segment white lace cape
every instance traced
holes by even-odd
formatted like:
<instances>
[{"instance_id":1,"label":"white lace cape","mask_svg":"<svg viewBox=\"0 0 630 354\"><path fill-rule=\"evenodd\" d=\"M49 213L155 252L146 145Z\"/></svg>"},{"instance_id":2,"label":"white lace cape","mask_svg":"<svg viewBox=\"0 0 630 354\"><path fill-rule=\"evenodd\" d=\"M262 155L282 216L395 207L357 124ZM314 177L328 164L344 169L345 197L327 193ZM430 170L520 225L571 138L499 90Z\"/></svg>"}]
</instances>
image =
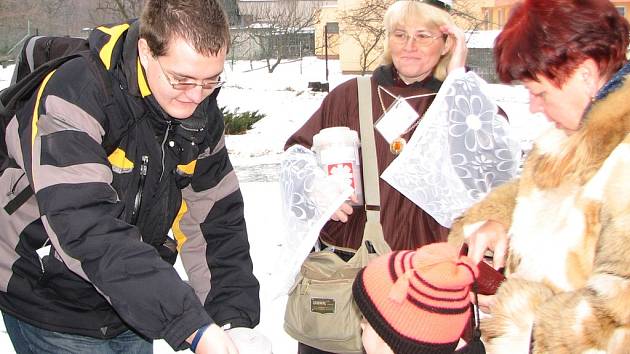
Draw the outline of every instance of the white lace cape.
<instances>
[{"instance_id":1,"label":"white lace cape","mask_svg":"<svg viewBox=\"0 0 630 354\"><path fill-rule=\"evenodd\" d=\"M473 72L458 71L449 75L441 87L434 101L425 114L400 156L396 158L384 172L381 177L391 185L429 214L443 226L450 227L453 221L474 203L488 193L491 188L509 180L517 174L521 155L521 151L516 137L512 135L508 122L498 114L498 106L483 92L487 83Z\"/></svg>"},{"instance_id":2,"label":"white lace cape","mask_svg":"<svg viewBox=\"0 0 630 354\"><path fill-rule=\"evenodd\" d=\"M333 214L351 194L353 190L343 178L338 176L328 176L319 165L315 153L301 145L294 145L285 151L282 158L280 180L282 199L283 214L285 222L284 229L278 231L284 233L283 249L275 264L273 276L272 297L277 297L288 293L303 262L317 241L320 231Z\"/></svg>"}]
</instances>

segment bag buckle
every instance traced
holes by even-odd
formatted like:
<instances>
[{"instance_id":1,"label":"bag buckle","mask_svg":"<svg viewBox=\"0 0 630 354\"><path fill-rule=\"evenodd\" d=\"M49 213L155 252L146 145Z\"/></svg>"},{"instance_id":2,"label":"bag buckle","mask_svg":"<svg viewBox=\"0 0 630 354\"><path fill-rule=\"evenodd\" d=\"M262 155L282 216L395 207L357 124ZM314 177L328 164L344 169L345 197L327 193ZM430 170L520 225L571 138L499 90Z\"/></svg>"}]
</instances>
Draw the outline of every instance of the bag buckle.
<instances>
[{"instance_id":1,"label":"bag buckle","mask_svg":"<svg viewBox=\"0 0 630 354\"><path fill-rule=\"evenodd\" d=\"M380 205L373 205L365 204L364 207L365 211L379 211L380 213Z\"/></svg>"}]
</instances>

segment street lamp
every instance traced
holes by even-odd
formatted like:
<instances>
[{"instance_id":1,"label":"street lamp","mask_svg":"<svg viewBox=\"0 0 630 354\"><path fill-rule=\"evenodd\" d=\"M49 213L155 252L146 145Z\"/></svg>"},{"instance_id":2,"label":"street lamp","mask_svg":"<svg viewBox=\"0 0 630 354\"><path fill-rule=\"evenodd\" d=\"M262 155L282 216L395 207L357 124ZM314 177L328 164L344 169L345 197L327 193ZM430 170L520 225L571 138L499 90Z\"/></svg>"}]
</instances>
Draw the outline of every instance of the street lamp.
<instances>
[{"instance_id":1,"label":"street lamp","mask_svg":"<svg viewBox=\"0 0 630 354\"><path fill-rule=\"evenodd\" d=\"M329 73L328 66L328 23L326 23L324 27L324 35L325 63L325 82L328 82L328 77Z\"/></svg>"}]
</instances>

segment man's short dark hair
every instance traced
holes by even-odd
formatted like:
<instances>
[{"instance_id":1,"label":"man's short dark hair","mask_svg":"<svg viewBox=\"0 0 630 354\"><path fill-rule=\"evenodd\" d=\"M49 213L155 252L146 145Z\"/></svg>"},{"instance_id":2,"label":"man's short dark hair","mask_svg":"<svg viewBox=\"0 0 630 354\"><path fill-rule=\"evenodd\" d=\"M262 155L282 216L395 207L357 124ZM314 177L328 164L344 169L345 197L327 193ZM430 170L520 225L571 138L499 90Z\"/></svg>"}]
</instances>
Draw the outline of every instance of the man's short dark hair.
<instances>
[{"instance_id":1,"label":"man's short dark hair","mask_svg":"<svg viewBox=\"0 0 630 354\"><path fill-rule=\"evenodd\" d=\"M140 21L140 37L146 40L153 55L158 56L166 54L170 40L178 37L184 39L202 55L215 55L223 49L228 50L230 43L229 26L225 12L220 3L215 0L147 0Z\"/></svg>"}]
</instances>

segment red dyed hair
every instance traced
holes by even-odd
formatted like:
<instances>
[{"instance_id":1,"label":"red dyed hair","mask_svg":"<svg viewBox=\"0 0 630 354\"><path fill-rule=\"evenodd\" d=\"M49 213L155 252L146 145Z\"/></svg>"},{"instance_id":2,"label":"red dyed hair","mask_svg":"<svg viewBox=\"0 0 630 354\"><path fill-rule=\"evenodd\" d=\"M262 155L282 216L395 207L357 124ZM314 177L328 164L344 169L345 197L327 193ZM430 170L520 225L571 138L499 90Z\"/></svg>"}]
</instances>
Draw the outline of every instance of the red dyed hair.
<instances>
[{"instance_id":1,"label":"red dyed hair","mask_svg":"<svg viewBox=\"0 0 630 354\"><path fill-rule=\"evenodd\" d=\"M613 4L606 0L525 0L513 8L511 15L502 31L496 39L494 51L497 70L500 80L507 83L517 80L531 80L538 81L537 77L541 75L553 82L557 87L561 87L578 66L585 60L591 58L598 64L600 71L604 77L609 77L622 67L626 60L626 52L629 42L629 25L627 20L619 14Z\"/></svg>"}]
</instances>

